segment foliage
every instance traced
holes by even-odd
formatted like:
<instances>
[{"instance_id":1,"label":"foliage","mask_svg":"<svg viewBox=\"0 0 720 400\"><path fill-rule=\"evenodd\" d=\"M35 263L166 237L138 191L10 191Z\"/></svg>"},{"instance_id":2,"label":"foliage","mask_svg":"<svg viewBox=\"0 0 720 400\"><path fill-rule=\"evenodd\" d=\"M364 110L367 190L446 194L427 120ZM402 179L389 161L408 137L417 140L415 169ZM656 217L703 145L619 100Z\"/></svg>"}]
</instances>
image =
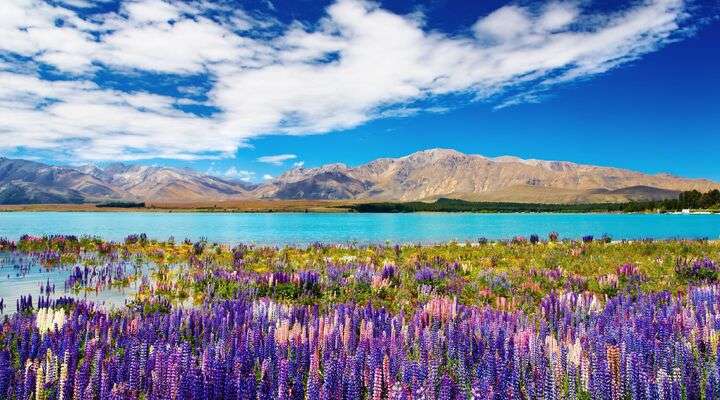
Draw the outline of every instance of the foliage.
<instances>
[{"instance_id":1,"label":"foliage","mask_svg":"<svg viewBox=\"0 0 720 400\"><path fill-rule=\"evenodd\" d=\"M145 202L128 202L117 201L113 202L100 203L95 206L101 208L145 208Z\"/></svg>"},{"instance_id":2,"label":"foliage","mask_svg":"<svg viewBox=\"0 0 720 400\"><path fill-rule=\"evenodd\" d=\"M387 212L396 213L419 212L490 212L494 213L535 212L622 212L665 211L679 211L683 209L703 209L710 210L720 208L720 191L716 189L706 193L701 193L695 190L680 193L677 199L671 199L652 201L635 201L623 203L588 203L566 204L536 203L488 202L473 202L456 199L439 198L434 202L384 202L362 203L351 205L349 208L357 212Z\"/></svg>"}]
</instances>

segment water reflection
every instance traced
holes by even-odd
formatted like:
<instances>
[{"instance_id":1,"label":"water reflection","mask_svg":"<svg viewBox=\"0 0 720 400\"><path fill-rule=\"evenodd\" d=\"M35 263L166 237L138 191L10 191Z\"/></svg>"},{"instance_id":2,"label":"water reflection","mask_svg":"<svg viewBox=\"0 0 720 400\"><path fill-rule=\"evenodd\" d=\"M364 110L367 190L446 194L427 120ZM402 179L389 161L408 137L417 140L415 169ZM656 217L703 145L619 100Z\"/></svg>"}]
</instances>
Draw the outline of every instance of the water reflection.
<instances>
[{"instance_id":1,"label":"water reflection","mask_svg":"<svg viewBox=\"0 0 720 400\"><path fill-rule=\"evenodd\" d=\"M123 307L138 292L143 276L147 277L153 266L149 263L140 263L125 261L100 262L95 265L82 264L90 258L81 258L79 263L44 266L42 254L28 255L4 252L0 252L0 295L3 305L0 315L7 315L15 312L17 303L22 296L31 295L36 304L39 297L51 300L62 297L89 300L105 308Z\"/></svg>"}]
</instances>

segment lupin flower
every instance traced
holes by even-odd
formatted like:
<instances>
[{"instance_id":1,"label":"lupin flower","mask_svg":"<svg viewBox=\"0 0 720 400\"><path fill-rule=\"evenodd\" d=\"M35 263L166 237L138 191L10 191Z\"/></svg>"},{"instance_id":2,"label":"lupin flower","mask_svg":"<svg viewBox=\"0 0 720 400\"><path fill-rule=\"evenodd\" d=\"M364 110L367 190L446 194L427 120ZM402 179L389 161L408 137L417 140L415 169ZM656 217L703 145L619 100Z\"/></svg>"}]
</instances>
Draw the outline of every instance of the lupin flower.
<instances>
[{"instance_id":1,"label":"lupin flower","mask_svg":"<svg viewBox=\"0 0 720 400\"><path fill-rule=\"evenodd\" d=\"M629 399L718 398L720 327L720 286L706 283L679 294L651 293L606 297L560 289L539 300L539 309L533 314L519 310L512 273L483 272L478 278L500 298L497 308L466 306L447 293L448 283L466 273L458 264L439 257L418 262L407 272L402 266L378 268L372 262L343 265L334 282L329 271L287 269L256 273L235 268L222 272L211 269L209 244L192 262L209 270L196 271L202 279L228 280L239 284L288 285L310 291L347 282L412 282L413 291L425 268L431 277L430 298L406 314L396 314L378 306L352 304L294 305L251 296L205 302L197 308L168 305L160 311L149 306L108 311L89 302L48 298L54 292L50 283L43 284L44 296L35 304L30 296L17 300L18 313L6 317L0 330L0 398L32 400L113 399L294 399L434 399ZM116 278L117 268L83 268L66 267L77 283ZM600 281L608 288L638 274L636 267L623 265ZM570 270L548 268L531 275L542 281L571 280ZM713 269L711 261L698 260L697 269ZM53 239L56 246L73 246L71 241ZM522 251L540 250L520 243ZM565 287L593 287L594 283Z\"/></svg>"},{"instance_id":2,"label":"lupin flower","mask_svg":"<svg viewBox=\"0 0 720 400\"><path fill-rule=\"evenodd\" d=\"M44 332L51 331L56 329L61 329L65 322L65 313L63 308L55 310L55 309L42 308L38 310L36 318L36 325L40 332Z\"/></svg>"}]
</instances>

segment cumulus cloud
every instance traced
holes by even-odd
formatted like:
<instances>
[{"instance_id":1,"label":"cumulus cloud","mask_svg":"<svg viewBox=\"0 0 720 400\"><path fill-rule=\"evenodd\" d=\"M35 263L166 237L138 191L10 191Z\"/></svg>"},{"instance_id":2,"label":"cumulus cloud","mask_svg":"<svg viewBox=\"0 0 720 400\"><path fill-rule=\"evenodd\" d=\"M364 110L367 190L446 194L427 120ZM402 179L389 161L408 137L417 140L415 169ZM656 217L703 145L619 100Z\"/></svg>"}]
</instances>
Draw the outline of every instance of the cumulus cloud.
<instances>
[{"instance_id":1,"label":"cumulus cloud","mask_svg":"<svg viewBox=\"0 0 720 400\"><path fill-rule=\"evenodd\" d=\"M298 155L292 154L280 154L278 155L264 156L257 158L257 161L278 166L282 165L286 161L296 159Z\"/></svg>"},{"instance_id":2,"label":"cumulus cloud","mask_svg":"<svg viewBox=\"0 0 720 400\"><path fill-rule=\"evenodd\" d=\"M682 36L689 19L684 0L647 0L609 14L582 8L584 3L553 2L531 7L508 5L478 18L463 36L425 30L421 16L394 14L375 3L359 0L340 0L329 6L321 20L311 25L298 23L282 26L271 18L256 18L242 10L207 1L169 2L161 0L124 0L117 11L104 14L79 13L75 8L93 6L92 1L3 0L0 28L0 150L23 148L53 152L60 157L91 160L163 158L191 159L229 157L256 136L272 134L315 134L354 127L373 119L405 116L449 107L423 107L421 103L451 95L471 101L490 100L500 107L541 99L544 92L558 84L599 74L653 51ZM206 81L208 89L198 95L177 82L174 94L143 80L144 72L166 77L165 83L189 76ZM126 90L97 78L109 70L131 83ZM213 112L199 113L196 107L205 107ZM51 77L42 71L54 71Z\"/></svg>"},{"instance_id":3,"label":"cumulus cloud","mask_svg":"<svg viewBox=\"0 0 720 400\"><path fill-rule=\"evenodd\" d=\"M256 173L251 171L238 169L235 167L231 167L221 173L218 173L213 170L209 170L207 174L215 175L234 180L238 180L246 182L250 182L255 177Z\"/></svg>"}]
</instances>

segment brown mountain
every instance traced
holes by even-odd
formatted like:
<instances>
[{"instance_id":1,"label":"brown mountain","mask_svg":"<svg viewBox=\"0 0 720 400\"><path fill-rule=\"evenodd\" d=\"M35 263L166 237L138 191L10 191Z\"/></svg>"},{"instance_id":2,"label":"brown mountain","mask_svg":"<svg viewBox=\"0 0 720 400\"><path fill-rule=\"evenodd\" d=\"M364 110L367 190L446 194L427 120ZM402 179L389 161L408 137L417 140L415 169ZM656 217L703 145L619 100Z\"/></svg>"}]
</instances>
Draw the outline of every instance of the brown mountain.
<instances>
[{"instance_id":1,"label":"brown mountain","mask_svg":"<svg viewBox=\"0 0 720 400\"><path fill-rule=\"evenodd\" d=\"M225 180L191 170L163 167L119 164L112 164L104 168L90 165L78 167L53 166L28 160L0 158L0 204L75 203L117 201L157 201L188 202L204 200L222 200L248 197L253 185Z\"/></svg>"},{"instance_id":2,"label":"brown mountain","mask_svg":"<svg viewBox=\"0 0 720 400\"><path fill-rule=\"evenodd\" d=\"M527 160L511 157L490 158L478 155L468 155L453 150L432 149L397 158L383 158L355 167L338 164L331 164L316 168L295 168L269 182L258 185L226 180L191 170L165 167L119 164L112 164L103 168L95 166L69 167L52 166L31 161L0 158L0 204L98 202L112 200L137 200L172 203L253 199L302 199L309 200L342 199L404 201L431 200L442 197L481 201L564 203L583 202L617 202L636 200L674 198L681 191L690 190L707 191L720 188L720 183L702 179L686 179L664 174L652 175L616 168L587 165L558 161Z\"/></svg>"},{"instance_id":3,"label":"brown mountain","mask_svg":"<svg viewBox=\"0 0 720 400\"><path fill-rule=\"evenodd\" d=\"M0 157L0 204L60 203L80 203L88 201L102 201L126 197L124 192L92 176L69 167L52 166L37 162L25 160Z\"/></svg>"},{"instance_id":4,"label":"brown mountain","mask_svg":"<svg viewBox=\"0 0 720 400\"><path fill-rule=\"evenodd\" d=\"M232 199L248 197L253 186L248 184L225 180L212 175L202 174L192 170L176 168L115 163L103 168L92 166L85 166L80 169L117 188L131 197L148 201L191 202L205 200L217 200Z\"/></svg>"},{"instance_id":5,"label":"brown mountain","mask_svg":"<svg viewBox=\"0 0 720 400\"><path fill-rule=\"evenodd\" d=\"M403 201L428 200L444 197L486 201L554 202L595 202L669 198L676 196L679 191L692 190L706 191L720 187L720 183L702 179L685 179L664 174L652 175L616 168L587 165L558 161L526 160L513 157L490 158L478 155L469 155L445 148L417 152L401 158L382 158L357 167L349 167L342 164L333 164L317 168L296 168L280 176L274 181L260 187L254 193L259 197L290 199L362 199Z\"/></svg>"}]
</instances>

